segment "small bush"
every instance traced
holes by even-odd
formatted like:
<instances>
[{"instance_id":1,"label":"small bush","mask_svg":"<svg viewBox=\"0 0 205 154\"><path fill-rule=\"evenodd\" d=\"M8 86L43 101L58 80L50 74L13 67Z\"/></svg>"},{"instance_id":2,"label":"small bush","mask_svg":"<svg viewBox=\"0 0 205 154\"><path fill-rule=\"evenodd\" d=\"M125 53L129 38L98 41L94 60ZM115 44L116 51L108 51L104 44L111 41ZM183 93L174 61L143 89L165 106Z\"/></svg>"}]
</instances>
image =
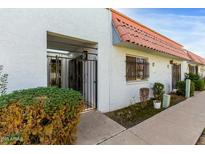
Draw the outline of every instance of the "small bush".
<instances>
[{"instance_id":1,"label":"small bush","mask_svg":"<svg viewBox=\"0 0 205 154\"><path fill-rule=\"evenodd\" d=\"M185 95L185 89L186 85L185 81L177 81L176 86L177 90L177 94L180 95L186 96Z\"/></svg>"},{"instance_id":2,"label":"small bush","mask_svg":"<svg viewBox=\"0 0 205 154\"><path fill-rule=\"evenodd\" d=\"M185 73L185 80L188 79L192 80L190 81L195 81L200 79L200 76L198 74L190 73Z\"/></svg>"},{"instance_id":3,"label":"small bush","mask_svg":"<svg viewBox=\"0 0 205 154\"><path fill-rule=\"evenodd\" d=\"M200 80L195 81L195 88L197 91L201 91L204 90L205 86L205 83L203 79L198 79Z\"/></svg>"},{"instance_id":4,"label":"small bush","mask_svg":"<svg viewBox=\"0 0 205 154\"><path fill-rule=\"evenodd\" d=\"M53 87L47 88L38 88L16 91L10 94L4 95L0 97L0 144L73 144L76 139L76 129L78 122L79 124L80 113L83 109L83 101L82 97L80 93L76 91L68 89L61 89Z\"/></svg>"},{"instance_id":5,"label":"small bush","mask_svg":"<svg viewBox=\"0 0 205 154\"><path fill-rule=\"evenodd\" d=\"M153 93L156 100L162 100L162 99L164 92L164 85L161 83L155 83L153 89Z\"/></svg>"},{"instance_id":6,"label":"small bush","mask_svg":"<svg viewBox=\"0 0 205 154\"><path fill-rule=\"evenodd\" d=\"M185 96L186 86L186 82L184 81L178 81L176 85L177 89L177 94L180 95ZM194 96L195 86L194 82L191 82L190 89L190 96Z\"/></svg>"},{"instance_id":7,"label":"small bush","mask_svg":"<svg viewBox=\"0 0 205 154\"><path fill-rule=\"evenodd\" d=\"M194 96L195 88L195 83L193 82L191 82L190 89L190 96Z\"/></svg>"}]
</instances>

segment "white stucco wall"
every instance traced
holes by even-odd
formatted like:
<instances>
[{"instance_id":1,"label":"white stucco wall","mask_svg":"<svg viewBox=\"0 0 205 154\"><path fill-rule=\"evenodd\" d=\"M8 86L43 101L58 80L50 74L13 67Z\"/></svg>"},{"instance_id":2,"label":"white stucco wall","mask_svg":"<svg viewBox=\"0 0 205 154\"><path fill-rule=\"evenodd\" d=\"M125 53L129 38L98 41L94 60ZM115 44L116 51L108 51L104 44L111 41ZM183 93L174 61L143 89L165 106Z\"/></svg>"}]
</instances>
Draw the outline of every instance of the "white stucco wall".
<instances>
[{"instance_id":1,"label":"white stucco wall","mask_svg":"<svg viewBox=\"0 0 205 154\"><path fill-rule=\"evenodd\" d=\"M8 84L8 91L19 89L43 86L47 86L47 59L46 55L47 41L47 31L53 32L86 40L92 41L98 43L98 109L101 111L108 111L109 95L109 75L110 49L112 44L111 37L111 17L110 12L106 9L0 9L0 64L4 64L5 70L9 75Z\"/></svg>"},{"instance_id":2,"label":"white stucco wall","mask_svg":"<svg viewBox=\"0 0 205 154\"><path fill-rule=\"evenodd\" d=\"M20 89L43 86L47 86L47 54L46 50L47 46L47 31L69 36L90 41L97 43L98 49L98 110L105 112L117 109L128 105L132 102L139 102L139 89L142 87L152 87L154 82L160 82L166 85L166 92L169 92L171 88L171 66L169 63L172 58L156 55L155 54L151 55L144 52L126 48L113 46L112 41L111 13L106 9L0 9L0 65L3 64L7 73L9 74L8 87L9 91ZM127 83L125 78L126 68L125 62L126 54L140 56L148 58L150 65L150 76L148 81ZM187 69L187 63L185 62L173 60L178 63L182 63L182 75ZM154 68L152 65L153 61L155 64Z\"/></svg>"},{"instance_id":3,"label":"white stucco wall","mask_svg":"<svg viewBox=\"0 0 205 154\"><path fill-rule=\"evenodd\" d=\"M181 64L181 80L184 80L185 78L185 73L189 73L188 61L183 61Z\"/></svg>"},{"instance_id":4,"label":"white stucco wall","mask_svg":"<svg viewBox=\"0 0 205 154\"><path fill-rule=\"evenodd\" d=\"M139 91L140 88L145 87L152 88L155 82L159 82L164 84L166 93L170 92L172 89L172 68L170 62L170 60L174 60L174 64L175 63L181 64L181 74L182 74L184 74L187 70L187 63L182 61L183 60L178 60L168 57L164 56L160 56L156 54L149 54L146 52L136 50L123 47L113 46L112 51L111 57L112 61L111 67L110 88L110 99L109 108L111 111L117 109L124 107L136 102L140 102ZM150 77L145 81L127 82L125 77L126 73L126 55L129 55L143 57L148 58L148 60L150 64ZM150 96L152 96L152 91L150 91ZM155 64L153 68L152 63L156 63ZM182 81L185 77L182 75Z\"/></svg>"},{"instance_id":5,"label":"white stucco wall","mask_svg":"<svg viewBox=\"0 0 205 154\"><path fill-rule=\"evenodd\" d=\"M203 79L205 76L205 66L203 65L198 65L198 73Z\"/></svg>"},{"instance_id":6,"label":"white stucco wall","mask_svg":"<svg viewBox=\"0 0 205 154\"><path fill-rule=\"evenodd\" d=\"M198 66L198 75L203 78L205 77L205 65L200 64L193 62L192 62L188 64L187 62L187 69L188 71L187 72L189 73L189 69L188 65L190 64L192 66Z\"/></svg>"}]
</instances>

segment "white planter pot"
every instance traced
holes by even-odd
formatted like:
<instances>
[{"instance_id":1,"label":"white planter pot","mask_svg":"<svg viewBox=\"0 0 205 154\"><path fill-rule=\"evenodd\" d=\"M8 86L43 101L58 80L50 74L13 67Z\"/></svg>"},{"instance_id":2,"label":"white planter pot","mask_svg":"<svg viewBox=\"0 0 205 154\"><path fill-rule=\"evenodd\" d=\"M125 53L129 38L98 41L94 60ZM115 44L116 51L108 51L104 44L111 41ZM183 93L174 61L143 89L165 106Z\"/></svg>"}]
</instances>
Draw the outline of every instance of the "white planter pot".
<instances>
[{"instance_id":1,"label":"white planter pot","mask_svg":"<svg viewBox=\"0 0 205 154\"><path fill-rule=\"evenodd\" d=\"M160 109L161 107L161 101L158 100L154 100L153 103L155 109Z\"/></svg>"}]
</instances>

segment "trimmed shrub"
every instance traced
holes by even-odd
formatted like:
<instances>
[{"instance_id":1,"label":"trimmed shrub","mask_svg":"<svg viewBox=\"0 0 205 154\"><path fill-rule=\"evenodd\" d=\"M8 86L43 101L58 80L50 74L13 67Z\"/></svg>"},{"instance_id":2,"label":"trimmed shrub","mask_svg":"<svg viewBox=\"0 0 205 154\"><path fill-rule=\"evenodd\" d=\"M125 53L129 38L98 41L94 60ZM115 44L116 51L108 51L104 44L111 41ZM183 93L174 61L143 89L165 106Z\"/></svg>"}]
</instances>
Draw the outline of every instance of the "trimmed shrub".
<instances>
[{"instance_id":1,"label":"trimmed shrub","mask_svg":"<svg viewBox=\"0 0 205 154\"><path fill-rule=\"evenodd\" d=\"M154 83L153 89L153 93L154 97L156 100L160 100L161 102L164 92L164 85L161 83L155 82L157 83Z\"/></svg>"},{"instance_id":2,"label":"trimmed shrub","mask_svg":"<svg viewBox=\"0 0 205 154\"><path fill-rule=\"evenodd\" d=\"M182 95L185 96L186 82L184 81L178 81L176 85L177 89L177 93L178 95ZM194 96L195 86L194 82L191 82L190 89L190 96Z\"/></svg>"},{"instance_id":3,"label":"trimmed shrub","mask_svg":"<svg viewBox=\"0 0 205 154\"><path fill-rule=\"evenodd\" d=\"M177 90L177 94L180 95L186 96L185 95L185 88L186 84L185 81L177 81L176 86Z\"/></svg>"},{"instance_id":4,"label":"trimmed shrub","mask_svg":"<svg viewBox=\"0 0 205 154\"><path fill-rule=\"evenodd\" d=\"M205 81L202 79L198 79L200 80L195 81L195 88L197 91L201 91L204 90L205 86Z\"/></svg>"},{"instance_id":5,"label":"trimmed shrub","mask_svg":"<svg viewBox=\"0 0 205 154\"><path fill-rule=\"evenodd\" d=\"M80 93L76 91L69 89L61 89L54 87L47 88L38 88L16 91L10 94L4 95L0 97L0 144L71 144L75 143L76 137L77 124L79 123L80 113L83 109L83 99Z\"/></svg>"},{"instance_id":6,"label":"trimmed shrub","mask_svg":"<svg viewBox=\"0 0 205 154\"><path fill-rule=\"evenodd\" d=\"M190 89L190 96L194 96L195 88L195 83L193 82L191 82Z\"/></svg>"},{"instance_id":7,"label":"trimmed shrub","mask_svg":"<svg viewBox=\"0 0 205 154\"><path fill-rule=\"evenodd\" d=\"M200 79L200 76L198 74L190 73L185 73L185 80L188 79L192 80L190 81L195 81Z\"/></svg>"},{"instance_id":8,"label":"trimmed shrub","mask_svg":"<svg viewBox=\"0 0 205 154\"><path fill-rule=\"evenodd\" d=\"M199 91L204 90L204 83L205 85L204 80L203 81L201 80L199 75L198 74L190 73L186 73L185 75L185 79L190 79L195 85L195 90Z\"/></svg>"}]
</instances>

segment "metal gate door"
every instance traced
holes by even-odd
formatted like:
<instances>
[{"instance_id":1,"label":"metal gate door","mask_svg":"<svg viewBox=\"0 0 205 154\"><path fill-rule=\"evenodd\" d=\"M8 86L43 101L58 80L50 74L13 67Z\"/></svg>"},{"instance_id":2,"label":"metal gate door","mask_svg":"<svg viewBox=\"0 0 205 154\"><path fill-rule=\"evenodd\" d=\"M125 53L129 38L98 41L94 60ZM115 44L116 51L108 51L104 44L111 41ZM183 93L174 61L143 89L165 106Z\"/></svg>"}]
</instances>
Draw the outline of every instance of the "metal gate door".
<instances>
[{"instance_id":1,"label":"metal gate door","mask_svg":"<svg viewBox=\"0 0 205 154\"><path fill-rule=\"evenodd\" d=\"M97 108L97 63L96 54L92 54L86 53L86 57L83 53L79 53L75 56L70 57L66 54L50 52L48 52L48 85L51 86L56 86L60 88L70 88L78 91L83 95L85 103L86 109L95 108Z\"/></svg>"}]
</instances>

